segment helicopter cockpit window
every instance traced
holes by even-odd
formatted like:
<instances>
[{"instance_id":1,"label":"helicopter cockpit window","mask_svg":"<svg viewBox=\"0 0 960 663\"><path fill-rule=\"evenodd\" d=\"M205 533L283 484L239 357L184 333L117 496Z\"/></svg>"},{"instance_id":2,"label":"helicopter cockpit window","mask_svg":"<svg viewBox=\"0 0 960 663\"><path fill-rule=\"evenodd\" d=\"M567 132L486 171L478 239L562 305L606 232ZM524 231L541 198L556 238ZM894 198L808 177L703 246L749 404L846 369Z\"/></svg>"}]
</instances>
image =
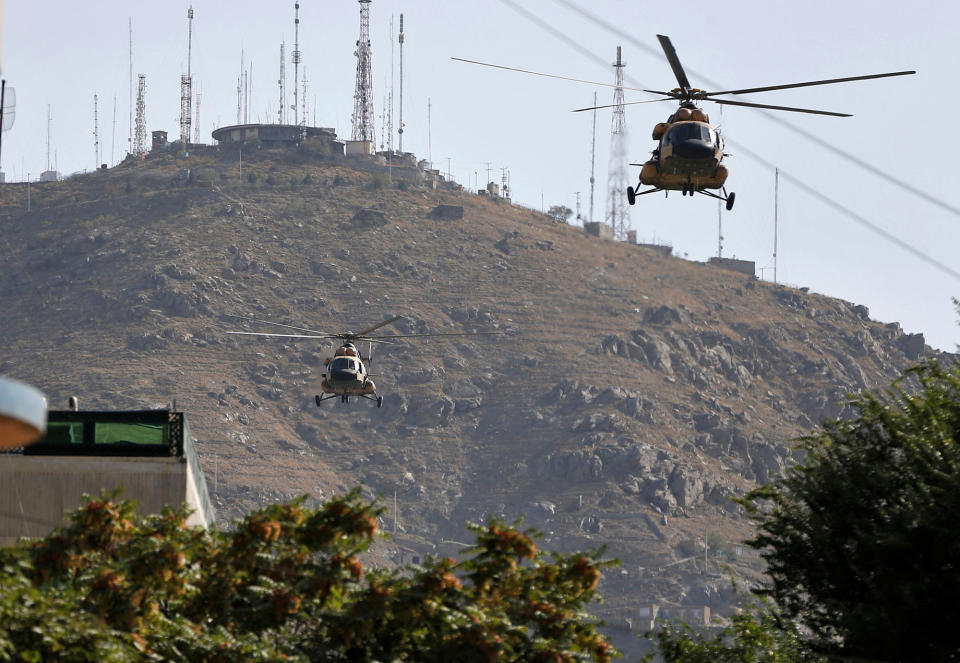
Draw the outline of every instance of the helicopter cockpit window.
<instances>
[{"instance_id":1,"label":"helicopter cockpit window","mask_svg":"<svg viewBox=\"0 0 960 663\"><path fill-rule=\"evenodd\" d=\"M348 371L352 369L352 360L344 357L340 357L333 360L329 367L331 371Z\"/></svg>"},{"instance_id":2,"label":"helicopter cockpit window","mask_svg":"<svg viewBox=\"0 0 960 663\"><path fill-rule=\"evenodd\" d=\"M684 123L673 127L667 132L666 139L667 143L674 144L689 140L702 140L711 144L716 142L715 133L709 126L698 123Z\"/></svg>"}]
</instances>

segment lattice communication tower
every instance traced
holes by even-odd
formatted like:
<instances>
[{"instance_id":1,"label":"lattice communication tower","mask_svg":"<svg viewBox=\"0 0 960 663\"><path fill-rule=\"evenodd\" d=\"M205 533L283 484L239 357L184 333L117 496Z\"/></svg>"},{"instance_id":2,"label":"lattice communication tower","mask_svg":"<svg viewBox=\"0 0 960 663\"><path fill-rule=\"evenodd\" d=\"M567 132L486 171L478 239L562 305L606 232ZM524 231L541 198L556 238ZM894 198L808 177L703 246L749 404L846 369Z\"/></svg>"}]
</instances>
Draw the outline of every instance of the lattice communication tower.
<instances>
[{"instance_id":1,"label":"lattice communication tower","mask_svg":"<svg viewBox=\"0 0 960 663\"><path fill-rule=\"evenodd\" d=\"M369 32L369 7L372 0L359 0L360 8L360 33L355 54L357 58L356 85L354 98L355 102L352 118L352 141L370 141L375 144L373 96L371 68L371 48Z\"/></svg>"},{"instance_id":2,"label":"lattice communication tower","mask_svg":"<svg viewBox=\"0 0 960 663\"><path fill-rule=\"evenodd\" d=\"M611 225L615 239L626 240L630 223L625 192L626 192L628 175L627 168L627 132L624 109L623 78L623 71L625 64L622 60L621 46L617 46L617 60L613 64L615 71L615 89L614 93L610 158L608 177L608 186L606 222Z\"/></svg>"},{"instance_id":3,"label":"lattice communication tower","mask_svg":"<svg viewBox=\"0 0 960 663\"><path fill-rule=\"evenodd\" d=\"M194 11L192 5L188 10L187 16L188 20L188 66L186 74L181 76L181 104L180 127L180 138L183 149L186 149L190 141L190 137L192 106L192 89L191 66L192 44L192 22L194 15Z\"/></svg>"},{"instance_id":4,"label":"lattice communication tower","mask_svg":"<svg viewBox=\"0 0 960 663\"><path fill-rule=\"evenodd\" d=\"M145 99L146 77L144 74L138 74L138 80L135 129L134 138L133 153L138 157L143 159L146 155L147 151L146 145L147 135L145 112Z\"/></svg>"}]
</instances>

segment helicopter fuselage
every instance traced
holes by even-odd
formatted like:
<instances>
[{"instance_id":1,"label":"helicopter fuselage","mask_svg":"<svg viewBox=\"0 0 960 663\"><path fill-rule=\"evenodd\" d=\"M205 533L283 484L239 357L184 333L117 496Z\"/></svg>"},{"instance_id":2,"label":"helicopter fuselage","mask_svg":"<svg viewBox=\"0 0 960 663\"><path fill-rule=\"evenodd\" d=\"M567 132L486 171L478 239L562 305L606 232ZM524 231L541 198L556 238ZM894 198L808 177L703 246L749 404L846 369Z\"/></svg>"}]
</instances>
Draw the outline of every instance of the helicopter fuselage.
<instances>
[{"instance_id":1,"label":"helicopter fuselage","mask_svg":"<svg viewBox=\"0 0 960 663\"><path fill-rule=\"evenodd\" d=\"M710 125L705 114L699 109L681 109L666 122L657 124L652 135L660 143L654 152L652 159L643 164L640 176L641 184L653 186L659 189L670 190L701 191L705 189L720 189L725 183L728 173L726 167L720 164L723 157L723 141L714 127Z\"/></svg>"},{"instance_id":2,"label":"helicopter fuselage","mask_svg":"<svg viewBox=\"0 0 960 663\"><path fill-rule=\"evenodd\" d=\"M376 393L376 387L372 380L368 380L368 375L360 354L352 344L346 344L337 350L334 357L326 360L326 373L324 373L321 388L324 393L343 396L353 395L362 396Z\"/></svg>"}]
</instances>

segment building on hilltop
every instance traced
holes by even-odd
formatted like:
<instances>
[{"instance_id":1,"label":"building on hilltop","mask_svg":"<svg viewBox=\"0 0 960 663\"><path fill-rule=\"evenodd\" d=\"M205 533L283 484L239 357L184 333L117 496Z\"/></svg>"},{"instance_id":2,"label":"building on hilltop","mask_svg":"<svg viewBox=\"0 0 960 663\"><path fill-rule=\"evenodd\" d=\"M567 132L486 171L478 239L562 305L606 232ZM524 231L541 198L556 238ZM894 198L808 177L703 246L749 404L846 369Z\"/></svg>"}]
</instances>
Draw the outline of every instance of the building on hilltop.
<instances>
[{"instance_id":1,"label":"building on hilltop","mask_svg":"<svg viewBox=\"0 0 960 663\"><path fill-rule=\"evenodd\" d=\"M47 433L35 443L0 455L0 545L8 545L23 537L44 537L63 522L65 513L80 506L83 494L98 495L103 491L122 488L121 497L137 500L141 514L159 514L166 505L178 507L186 502L193 510L188 525L208 527L215 522L215 514L185 414L168 410L103 412L102 411L48 411Z\"/></svg>"},{"instance_id":2,"label":"building on hilltop","mask_svg":"<svg viewBox=\"0 0 960 663\"><path fill-rule=\"evenodd\" d=\"M343 142L338 140L335 130L330 128L315 127L281 124L243 124L223 127L217 129L212 132L212 137L221 146L254 142L258 142L268 146L295 146L306 140L320 139L336 147L340 154L345 154L345 146Z\"/></svg>"},{"instance_id":3,"label":"building on hilltop","mask_svg":"<svg viewBox=\"0 0 960 663\"><path fill-rule=\"evenodd\" d=\"M737 272L751 276L755 276L755 261L740 260L733 258L712 257L708 259L708 264L714 266L724 269Z\"/></svg>"}]
</instances>

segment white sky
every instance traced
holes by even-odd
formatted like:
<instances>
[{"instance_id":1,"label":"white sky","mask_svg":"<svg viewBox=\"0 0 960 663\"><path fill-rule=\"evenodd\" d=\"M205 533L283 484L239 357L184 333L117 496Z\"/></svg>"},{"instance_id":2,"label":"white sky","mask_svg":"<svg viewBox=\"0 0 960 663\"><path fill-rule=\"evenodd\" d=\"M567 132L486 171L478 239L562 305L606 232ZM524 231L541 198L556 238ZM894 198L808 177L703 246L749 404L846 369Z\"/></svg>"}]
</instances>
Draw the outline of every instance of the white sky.
<instances>
[{"instance_id":1,"label":"white sky","mask_svg":"<svg viewBox=\"0 0 960 663\"><path fill-rule=\"evenodd\" d=\"M575 192L580 191L584 217L589 218L591 113L570 113L572 109L613 100L611 89L499 71L451 61L454 56L585 79L613 82L611 63L622 44L627 78L652 89L671 89L676 83L656 40L656 33L670 35L693 86L729 89L911 69L920 72L914 76L752 95L751 100L854 113L852 119L778 113L782 119L957 209L960 205L956 161L960 140L955 120L960 3L919 0L908 5L894 1L718 2L658 3L628 0L568 0L629 33L619 36L567 8L560 0L373 0L370 13L377 118L389 90L391 48L404 13L404 149L426 159L430 140L434 165L472 188L475 178L500 180L500 167L509 167L514 200L530 206L575 205ZM951 296L960 295L959 262L960 220L957 213L898 188L751 109L705 105L728 141L729 190L737 191L736 209L723 215L723 255L756 261L759 275L772 280L774 173L751 154L781 169L777 280L869 306L874 319L900 322L907 332L923 331L929 344L954 351L960 335ZM2 74L17 91L16 124L3 138L2 165L9 182L46 170L47 105L52 111L51 150L62 173L94 168L93 95L98 94L102 161L115 164L125 153L129 128L128 19L133 18L133 74L147 74L147 130L164 129L177 138L180 76L186 69L188 3L105 0L95 2L6 0L2 8ZM279 43L286 40L288 91L292 85L293 1L193 0L193 91L201 91L201 141L209 142L211 129L235 123L241 48L253 66L251 121L275 121L278 103ZM359 30L359 5L353 0L302 0L300 40L308 81L307 108L318 124L349 138L355 76L354 46ZM675 254L700 261L717 254L718 212L715 200L685 197L642 196L630 215L641 240L672 243ZM630 161L643 162L654 147L649 131L674 109L672 102L627 107ZM604 218L611 115L609 110L598 112L594 219ZM852 220L796 184L796 179L948 268L943 271ZM515 10L519 5L581 48L577 49ZM395 51L394 126L399 126L399 53ZM427 101L432 103L432 129L428 138ZM627 102L650 96L627 92ZM632 184L640 169L630 168Z\"/></svg>"}]
</instances>

